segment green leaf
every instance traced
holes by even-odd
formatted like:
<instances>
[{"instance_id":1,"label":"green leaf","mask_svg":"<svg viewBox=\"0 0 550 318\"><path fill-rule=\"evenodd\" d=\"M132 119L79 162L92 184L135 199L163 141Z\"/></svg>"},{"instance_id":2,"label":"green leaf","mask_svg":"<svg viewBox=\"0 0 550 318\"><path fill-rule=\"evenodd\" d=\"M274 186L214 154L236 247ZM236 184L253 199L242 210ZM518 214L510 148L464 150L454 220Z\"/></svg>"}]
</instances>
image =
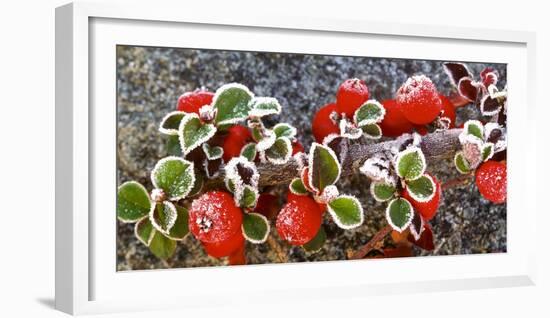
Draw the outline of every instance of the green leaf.
<instances>
[{"instance_id":1,"label":"green leaf","mask_svg":"<svg viewBox=\"0 0 550 318\"><path fill-rule=\"evenodd\" d=\"M277 114L281 113L281 106L276 98L268 97L254 97L251 102L249 116L254 117L263 117L268 115Z\"/></svg>"},{"instance_id":2,"label":"green leaf","mask_svg":"<svg viewBox=\"0 0 550 318\"><path fill-rule=\"evenodd\" d=\"M236 191L235 196L236 202L239 207L246 208L254 208L257 202L259 194L258 193L257 189L251 186L247 185L243 185L239 190L240 191Z\"/></svg>"},{"instance_id":3,"label":"green leaf","mask_svg":"<svg viewBox=\"0 0 550 318\"><path fill-rule=\"evenodd\" d=\"M252 103L249 102L253 99L253 95L248 88L243 85L235 83L224 85L217 90L213 99L213 107L217 110L215 121L216 125L233 124L245 120L249 115L251 109Z\"/></svg>"},{"instance_id":4,"label":"green leaf","mask_svg":"<svg viewBox=\"0 0 550 318\"><path fill-rule=\"evenodd\" d=\"M166 151L168 155L175 156L181 156L182 154L181 146L179 140L179 136L175 135L168 135L168 138L166 144Z\"/></svg>"},{"instance_id":5,"label":"green leaf","mask_svg":"<svg viewBox=\"0 0 550 318\"><path fill-rule=\"evenodd\" d=\"M160 132L164 134L171 135L178 135L178 131L180 123L183 118L186 114L187 113L179 111L175 111L167 114L162 120L159 129Z\"/></svg>"},{"instance_id":6,"label":"green leaf","mask_svg":"<svg viewBox=\"0 0 550 318\"><path fill-rule=\"evenodd\" d=\"M188 222L188 218L189 218L187 209L183 207L178 205L174 205L177 211L177 218L173 226L170 230L167 236L174 240L181 240L189 233Z\"/></svg>"},{"instance_id":7,"label":"green leaf","mask_svg":"<svg viewBox=\"0 0 550 318\"><path fill-rule=\"evenodd\" d=\"M305 195L309 192L308 191L300 178L294 178L289 185L289 190L294 194L301 195Z\"/></svg>"},{"instance_id":8,"label":"green leaf","mask_svg":"<svg viewBox=\"0 0 550 318\"><path fill-rule=\"evenodd\" d=\"M124 182L118 189L117 202L117 215L118 219L124 222L134 222L139 220L148 214L152 208L152 204L147 191L140 183L134 181Z\"/></svg>"},{"instance_id":9,"label":"green leaf","mask_svg":"<svg viewBox=\"0 0 550 318\"><path fill-rule=\"evenodd\" d=\"M363 209L359 201L355 197L346 195L342 195L333 200L329 202L327 206L328 210L336 224L341 228L346 229L351 229L355 228L359 226L363 223L364 219L363 213Z\"/></svg>"},{"instance_id":10,"label":"green leaf","mask_svg":"<svg viewBox=\"0 0 550 318\"><path fill-rule=\"evenodd\" d=\"M200 193L202 190L204 183L204 177L202 173L196 171L194 172L195 176L195 180L193 188L190 191L187 195L187 197L192 197Z\"/></svg>"},{"instance_id":11,"label":"green leaf","mask_svg":"<svg viewBox=\"0 0 550 318\"><path fill-rule=\"evenodd\" d=\"M273 146L277 139L275 133L271 130L260 127L254 127L252 130L252 135L254 140L257 142L256 147L257 151L264 151L268 149Z\"/></svg>"},{"instance_id":12,"label":"green leaf","mask_svg":"<svg viewBox=\"0 0 550 318\"><path fill-rule=\"evenodd\" d=\"M487 143L485 143L482 150L482 159L484 162L488 160L493 157L494 151L494 144L489 142Z\"/></svg>"},{"instance_id":13,"label":"green leaf","mask_svg":"<svg viewBox=\"0 0 550 318\"><path fill-rule=\"evenodd\" d=\"M412 147L400 152L397 156L396 160L397 172L398 176L407 180L413 180L418 178L423 175L426 168L425 158L420 148L416 147Z\"/></svg>"},{"instance_id":14,"label":"green leaf","mask_svg":"<svg viewBox=\"0 0 550 318\"><path fill-rule=\"evenodd\" d=\"M148 218L143 218L135 224L134 232L139 241L140 241L147 246L149 246L152 239L155 233L155 230L152 225Z\"/></svg>"},{"instance_id":15,"label":"green leaf","mask_svg":"<svg viewBox=\"0 0 550 318\"><path fill-rule=\"evenodd\" d=\"M295 137L297 132L296 128L288 124L284 123L277 123L273 128L274 134L278 137L286 137L290 139Z\"/></svg>"},{"instance_id":16,"label":"green leaf","mask_svg":"<svg viewBox=\"0 0 550 318\"><path fill-rule=\"evenodd\" d=\"M313 143L309 155L309 184L320 193L322 193L325 187L333 184L337 182L340 176L341 171L341 167L336 155L332 149L328 147L317 143Z\"/></svg>"},{"instance_id":17,"label":"green leaf","mask_svg":"<svg viewBox=\"0 0 550 318\"><path fill-rule=\"evenodd\" d=\"M223 155L223 148L218 146L212 147L207 143L202 143L202 148L208 160L213 160L220 159Z\"/></svg>"},{"instance_id":18,"label":"green leaf","mask_svg":"<svg viewBox=\"0 0 550 318\"><path fill-rule=\"evenodd\" d=\"M184 155L186 155L196 148L207 141L214 136L217 130L215 126L211 124L202 124L197 114L193 113L191 114L187 114L181 121L178 132L180 144L182 150Z\"/></svg>"},{"instance_id":19,"label":"green leaf","mask_svg":"<svg viewBox=\"0 0 550 318\"><path fill-rule=\"evenodd\" d=\"M161 233L156 231L149 245L149 248L154 255L159 258L163 259L167 259L173 256L176 248L176 241L172 240Z\"/></svg>"},{"instance_id":20,"label":"green leaf","mask_svg":"<svg viewBox=\"0 0 550 318\"><path fill-rule=\"evenodd\" d=\"M193 187L195 182L195 176L193 163L178 157L171 156L162 159L156 164L151 174L151 181L155 188L163 190L169 200L174 201L181 199L187 196Z\"/></svg>"},{"instance_id":21,"label":"green leaf","mask_svg":"<svg viewBox=\"0 0 550 318\"><path fill-rule=\"evenodd\" d=\"M228 191L232 192L230 193L235 193L235 185L232 179L226 178L225 179L225 185Z\"/></svg>"},{"instance_id":22,"label":"green leaf","mask_svg":"<svg viewBox=\"0 0 550 318\"><path fill-rule=\"evenodd\" d=\"M164 201L156 204L155 209L150 212L149 219L155 229L166 235L168 235L170 231L173 227L177 220L178 212L174 204L168 201Z\"/></svg>"},{"instance_id":23,"label":"green leaf","mask_svg":"<svg viewBox=\"0 0 550 318\"><path fill-rule=\"evenodd\" d=\"M457 152L454 158L454 163L457 170L462 174L466 174L470 173L470 168L469 164L465 158L464 157L463 153L460 151L461 152Z\"/></svg>"},{"instance_id":24,"label":"green leaf","mask_svg":"<svg viewBox=\"0 0 550 318\"><path fill-rule=\"evenodd\" d=\"M407 182L406 190L413 199L418 202L427 202L431 200L435 194L436 190L436 186L432 178L426 174L417 179L408 181Z\"/></svg>"},{"instance_id":25,"label":"green leaf","mask_svg":"<svg viewBox=\"0 0 550 318\"><path fill-rule=\"evenodd\" d=\"M354 121L358 127L362 127L368 125L377 123L382 121L385 115L385 108L378 101L374 100L369 100L360 107L356 111L354 115Z\"/></svg>"},{"instance_id":26,"label":"green leaf","mask_svg":"<svg viewBox=\"0 0 550 318\"><path fill-rule=\"evenodd\" d=\"M318 232L314 238L310 241L303 245L304 250L308 252L314 253L317 252L322 249L322 248L326 241L326 233L323 226L321 226Z\"/></svg>"},{"instance_id":27,"label":"green leaf","mask_svg":"<svg viewBox=\"0 0 550 318\"><path fill-rule=\"evenodd\" d=\"M265 156L268 161L274 164L278 165L285 164L291 158L292 154L292 147L291 143L289 139L285 137L281 137L276 139L275 143L269 148L265 152Z\"/></svg>"},{"instance_id":28,"label":"green leaf","mask_svg":"<svg viewBox=\"0 0 550 318\"><path fill-rule=\"evenodd\" d=\"M252 162L255 160L257 153L256 148L256 144L254 143L249 143L245 145L241 150L240 156L242 156L244 157L248 160Z\"/></svg>"},{"instance_id":29,"label":"green leaf","mask_svg":"<svg viewBox=\"0 0 550 318\"><path fill-rule=\"evenodd\" d=\"M380 126L377 124L369 124L362 127L360 128L362 129L365 136L366 137L370 139L377 139L381 138L382 134L382 130Z\"/></svg>"},{"instance_id":30,"label":"green leaf","mask_svg":"<svg viewBox=\"0 0 550 318\"><path fill-rule=\"evenodd\" d=\"M414 216L413 212L413 208L409 201L403 198L396 198L389 203L386 209L386 217L389 224L395 231L401 232L407 228L410 224Z\"/></svg>"},{"instance_id":31,"label":"green leaf","mask_svg":"<svg viewBox=\"0 0 550 318\"><path fill-rule=\"evenodd\" d=\"M468 120L464 125L464 130L467 134L472 135L480 139L480 140L484 140L483 135L484 128L483 127L482 123L476 120Z\"/></svg>"},{"instance_id":32,"label":"green leaf","mask_svg":"<svg viewBox=\"0 0 550 318\"><path fill-rule=\"evenodd\" d=\"M242 228L243 234L246 239L252 243L257 244L264 243L267 239L270 230L270 226L268 221L266 217L260 214L256 213L244 213Z\"/></svg>"},{"instance_id":33,"label":"green leaf","mask_svg":"<svg viewBox=\"0 0 550 318\"><path fill-rule=\"evenodd\" d=\"M389 200L393 197L396 192L396 188L394 185L386 183L382 181L373 181L371 184L370 188L371 194L377 202L384 202Z\"/></svg>"}]
</instances>

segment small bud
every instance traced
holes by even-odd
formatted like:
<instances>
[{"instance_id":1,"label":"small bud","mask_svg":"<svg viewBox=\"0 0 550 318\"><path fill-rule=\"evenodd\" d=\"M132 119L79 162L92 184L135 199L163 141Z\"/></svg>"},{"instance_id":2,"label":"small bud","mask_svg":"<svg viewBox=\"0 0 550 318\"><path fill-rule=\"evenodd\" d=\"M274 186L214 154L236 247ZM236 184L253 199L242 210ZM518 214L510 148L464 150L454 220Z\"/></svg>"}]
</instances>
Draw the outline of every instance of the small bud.
<instances>
[{"instance_id":1,"label":"small bud","mask_svg":"<svg viewBox=\"0 0 550 318\"><path fill-rule=\"evenodd\" d=\"M199 110L199 116L202 122L212 122L216 116L217 110L215 109L210 105L203 105Z\"/></svg>"},{"instance_id":2,"label":"small bud","mask_svg":"<svg viewBox=\"0 0 550 318\"><path fill-rule=\"evenodd\" d=\"M153 201L157 202L161 202L165 200L166 199L166 195L164 191L161 189L156 188L151 191L151 197Z\"/></svg>"}]
</instances>

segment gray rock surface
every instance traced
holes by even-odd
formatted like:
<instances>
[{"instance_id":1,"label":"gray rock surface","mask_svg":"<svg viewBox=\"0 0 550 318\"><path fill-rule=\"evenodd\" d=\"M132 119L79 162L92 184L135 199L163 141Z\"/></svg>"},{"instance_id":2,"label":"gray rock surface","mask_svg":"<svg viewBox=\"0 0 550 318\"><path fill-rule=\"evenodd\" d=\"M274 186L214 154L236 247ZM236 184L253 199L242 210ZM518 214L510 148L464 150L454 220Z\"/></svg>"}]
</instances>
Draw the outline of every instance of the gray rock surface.
<instances>
[{"instance_id":1,"label":"gray rock surface","mask_svg":"<svg viewBox=\"0 0 550 318\"><path fill-rule=\"evenodd\" d=\"M118 129L117 154L119 183L129 180L137 180L150 189L149 172L157 161L167 155L165 147L166 139L156 130L164 114L175 109L177 99L182 93L203 87L213 91L225 83L238 82L248 86L256 95L276 97L283 106L283 113L275 120L292 124L299 129L299 140L306 146L313 141L311 133L311 120L318 108L334 100L337 86L347 78L356 77L366 80L372 97L381 100L389 98L409 76L422 73L430 77L442 93L449 93L453 88L441 66L441 61L431 61L359 57L348 57L268 53L117 46ZM449 255L506 252L506 206L493 204L482 198L473 184L466 186L445 191L437 216L432 220L436 249L430 253L415 248L414 255ZM272 235L288 254L289 262L347 259L345 254L365 243L386 223L383 213L383 206L372 199L368 193L368 183L366 177L357 176L340 182L340 192L354 194L363 202L366 213L366 223L358 229L345 231L336 227L326 214L324 222L328 237L325 247L317 254L307 254L299 247L292 247L280 241L274 229ZM133 235L133 225L119 223L117 237L118 270L206 266L225 264L225 260L218 260L207 256L198 242L190 235L179 244L175 257L167 261L158 260ZM249 263L256 264L280 262L268 244L256 245L247 243L247 256ZM429 170L443 182L459 176L451 162L430 163ZM475 75L487 65L497 69L500 75L499 86L506 83L506 64L467 63ZM458 123L477 114L475 107L465 107L458 111Z\"/></svg>"}]
</instances>

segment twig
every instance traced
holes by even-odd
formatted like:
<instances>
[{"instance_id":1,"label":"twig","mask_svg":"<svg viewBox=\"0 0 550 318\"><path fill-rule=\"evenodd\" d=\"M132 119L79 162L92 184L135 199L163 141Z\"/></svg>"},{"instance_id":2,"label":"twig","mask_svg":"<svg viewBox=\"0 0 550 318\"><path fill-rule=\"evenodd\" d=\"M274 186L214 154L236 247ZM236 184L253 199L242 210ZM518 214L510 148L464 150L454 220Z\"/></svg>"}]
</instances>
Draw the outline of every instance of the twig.
<instances>
[{"instance_id":1,"label":"twig","mask_svg":"<svg viewBox=\"0 0 550 318\"><path fill-rule=\"evenodd\" d=\"M377 243L381 241L390 233L391 233L392 229L389 225L387 225L384 227L375 234L371 240L370 240L358 250L349 257L349 259L361 259L365 257L370 251L374 249Z\"/></svg>"},{"instance_id":2,"label":"twig","mask_svg":"<svg viewBox=\"0 0 550 318\"><path fill-rule=\"evenodd\" d=\"M287 255L283 250L280 244L270 235L269 235L267 239L267 242L271 248L272 249L274 250L278 258L281 263L287 263L288 259Z\"/></svg>"},{"instance_id":3,"label":"twig","mask_svg":"<svg viewBox=\"0 0 550 318\"><path fill-rule=\"evenodd\" d=\"M459 186L463 186L468 184L472 181L473 177L473 174L466 174L468 175L464 175L457 177L459 178L452 179L447 181L441 185L441 189L444 190L455 187Z\"/></svg>"}]
</instances>

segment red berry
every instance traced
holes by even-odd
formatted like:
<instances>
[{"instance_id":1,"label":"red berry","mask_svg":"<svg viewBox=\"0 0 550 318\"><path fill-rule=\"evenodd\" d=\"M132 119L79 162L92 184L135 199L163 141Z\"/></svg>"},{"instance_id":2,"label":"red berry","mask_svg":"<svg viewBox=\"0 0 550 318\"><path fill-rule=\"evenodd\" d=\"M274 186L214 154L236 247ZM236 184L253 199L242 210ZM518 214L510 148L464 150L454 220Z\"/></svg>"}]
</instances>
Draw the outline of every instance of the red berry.
<instances>
[{"instance_id":1,"label":"red berry","mask_svg":"<svg viewBox=\"0 0 550 318\"><path fill-rule=\"evenodd\" d=\"M197 90L192 92L187 92L182 95L178 98L177 108L179 111L183 111L187 113L194 113L199 114L199 110L202 106L211 104L214 96L214 93L206 91L201 90Z\"/></svg>"},{"instance_id":2,"label":"red berry","mask_svg":"<svg viewBox=\"0 0 550 318\"><path fill-rule=\"evenodd\" d=\"M254 207L254 212L260 213L269 219L273 219L277 214L280 208L279 200L275 195L268 193L262 193L259 197L255 209Z\"/></svg>"},{"instance_id":3,"label":"red berry","mask_svg":"<svg viewBox=\"0 0 550 318\"><path fill-rule=\"evenodd\" d=\"M316 114L313 120L312 129L315 138L317 142L322 143L323 139L330 134L339 134L338 115L336 107L336 104L327 104L319 109Z\"/></svg>"},{"instance_id":4,"label":"red berry","mask_svg":"<svg viewBox=\"0 0 550 318\"><path fill-rule=\"evenodd\" d=\"M427 135L429 131L425 125L414 125L414 130L419 134L422 136L423 136Z\"/></svg>"},{"instance_id":5,"label":"red berry","mask_svg":"<svg viewBox=\"0 0 550 318\"><path fill-rule=\"evenodd\" d=\"M404 116L411 122L419 125L431 123L439 114L441 110L441 100L435 86L429 78L423 75L417 75L409 78L398 90L396 95L396 99Z\"/></svg>"},{"instance_id":6,"label":"red berry","mask_svg":"<svg viewBox=\"0 0 550 318\"><path fill-rule=\"evenodd\" d=\"M233 197L229 193L221 191L210 191L202 195L198 198L194 200L189 211L189 228L196 238L203 242L211 243L222 242L230 238L241 231L242 219L242 212L240 208L236 206Z\"/></svg>"},{"instance_id":7,"label":"red berry","mask_svg":"<svg viewBox=\"0 0 550 318\"><path fill-rule=\"evenodd\" d=\"M436 186L436 190L435 194L431 200L427 202L419 202L413 199L409 193L406 187L402 192L402 196L407 199L426 221L431 220L435 215L437 211L440 202L441 194L441 187L439 182L433 176L428 174L429 176L434 182Z\"/></svg>"},{"instance_id":8,"label":"red berry","mask_svg":"<svg viewBox=\"0 0 550 318\"><path fill-rule=\"evenodd\" d=\"M241 151L244 146L249 142L251 138L251 134L248 128L240 125L234 125L228 129L227 135L223 143L223 151L224 149L223 157L224 161L228 162L231 158L240 156Z\"/></svg>"},{"instance_id":9,"label":"red berry","mask_svg":"<svg viewBox=\"0 0 550 318\"><path fill-rule=\"evenodd\" d=\"M229 265L246 265L247 261L246 260L245 248L244 243L241 248L240 248L229 256L228 261Z\"/></svg>"},{"instance_id":10,"label":"red berry","mask_svg":"<svg viewBox=\"0 0 550 318\"><path fill-rule=\"evenodd\" d=\"M292 195L291 198L279 213L276 223L277 232L283 239L294 245L302 245L313 239L317 233L321 225L321 212L316 202L309 196L302 196Z\"/></svg>"},{"instance_id":11,"label":"red berry","mask_svg":"<svg viewBox=\"0 0 550 318\"><path fill-rule=\"evenodd\" d=\"M309 167L305 167L302 171L301 174L301 178L302 182L307 190L311 192L314 192L314 190L309 182Z\"/></svg>"},{"instance_id":12,"label":"red berry","mask_svg":"<svg viewBox=\"0 0 550 318\"><path fill-rule=\"evenodd\" d=\"M456 115L455 107L447 97L443 95L440 95L440 97L442 105L442 117L446 117L450 119L450 124L449 128L453 128L455 127Z\"/></svg>"},{"instance_id":13,"label":"red berry","mask_svg":"<svg viewBox=\"0 0 550 318\"><path fill-rule=\"evenodd\" d=\"M345 113L348 118L353 118L355 111L367 101L369 97L369 91L367 86L364 81L356 78L352 79L348 79L343 82L338 89L336 97L337 102L336 102L339 113Z\"/></svg>"},{"instance_id":14,"label":"red berry","mask_svg":"<svg viewBox=\"0 0 550 318\"><path fill-rule=\"evenodd\" d=\"M243 246L244 246L245 240L241 230L237 232L237 233L228 239L220 242L216 242L212 243L202 242L203 246L206 250L207 254L213 257L219 258L231 255Z\"/></svg>"},{"instance_id":15,"label":"red berry","mask_svg":"<svg viewBox=\"0 0 550 318\"><path fill-rule=\"evenodd\" d=\"M300 142L296 141L295 140L292 144L292 155L296 155L295 154L300 152L304 152L304 148L302 144Z\"/></svg>"},{"instance_id":16,"label":"red berry","mask_svg":"<svg viewBox=\"0 0 550 318\"><path fill-rule=\"evenodd\" d=\"M395 100L392 99L383 101L382 103L386 111L384 118L380 125L384 136L393 137L397 137L412 130L413 124L408 121L404 116L401 111L399 106Z\"/></svg>"},{"instance_id":17,"label":"red berry","mask_svg":"<svg viewBox=\"0 0 550 318\"><path fill-rule=\"evenodd\" d=\"M505 163L490 160L483 163L476 171L476 184L482 196L488 200L498 204L506 202L507 192L507 168Z\"/></svg>"}]
</instances>

